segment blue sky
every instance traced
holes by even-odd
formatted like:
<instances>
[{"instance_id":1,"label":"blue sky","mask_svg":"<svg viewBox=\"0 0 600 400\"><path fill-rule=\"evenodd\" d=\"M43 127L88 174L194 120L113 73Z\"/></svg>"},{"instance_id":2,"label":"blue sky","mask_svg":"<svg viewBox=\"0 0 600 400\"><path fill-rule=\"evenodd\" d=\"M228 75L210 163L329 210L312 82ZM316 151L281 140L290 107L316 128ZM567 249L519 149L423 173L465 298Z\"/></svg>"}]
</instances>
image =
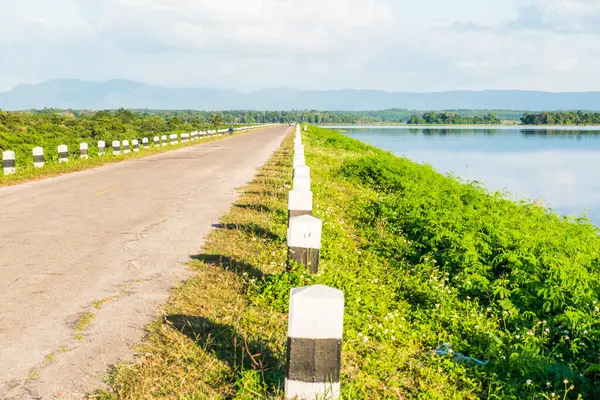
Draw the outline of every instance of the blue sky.
<instances>
[{"instance_id":1,"label":"blue sky","mask_svg":"<svg viewBox=\"0 0 600 400\"><path fill-rule=\"evenodd\" d=\"M263 88L288 87L307 89L330 89L351 88L425 92L462 89L523 89L557 91L577 91L600 90L600 0L209 0L22 0L10 3L6 0L0 19L0 90L5 91L23 82L32 83L61 78L100 80L119 78L177 87L200 86L235 88L246 91Z\"/></svg>"}]
</instances>

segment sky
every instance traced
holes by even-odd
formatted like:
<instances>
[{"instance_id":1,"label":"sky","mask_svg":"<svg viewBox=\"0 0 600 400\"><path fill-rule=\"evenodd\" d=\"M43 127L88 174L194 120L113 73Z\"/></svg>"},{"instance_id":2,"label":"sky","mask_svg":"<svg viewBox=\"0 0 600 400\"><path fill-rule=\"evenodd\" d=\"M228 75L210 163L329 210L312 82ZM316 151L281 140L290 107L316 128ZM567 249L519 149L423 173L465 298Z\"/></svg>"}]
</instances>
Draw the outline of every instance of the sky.
<instances>
[{"instance_id":1,"label":"sky","mask_svg":"<svg viewBox=\"0 0 600 400\"><path fill-rule=\"evenodd\" d=\"M352 88L397 91L430 92L452 90L515 89L554 91L581 91L600 90L600 0L18 0L0 0L0 91L7 91L21 83L35 83L55 79L77 79L99 81L114 79L125 79L173 87L208 87L231 88L245 91L284 87L311 90Z\"/></svg>"}]
</instances>

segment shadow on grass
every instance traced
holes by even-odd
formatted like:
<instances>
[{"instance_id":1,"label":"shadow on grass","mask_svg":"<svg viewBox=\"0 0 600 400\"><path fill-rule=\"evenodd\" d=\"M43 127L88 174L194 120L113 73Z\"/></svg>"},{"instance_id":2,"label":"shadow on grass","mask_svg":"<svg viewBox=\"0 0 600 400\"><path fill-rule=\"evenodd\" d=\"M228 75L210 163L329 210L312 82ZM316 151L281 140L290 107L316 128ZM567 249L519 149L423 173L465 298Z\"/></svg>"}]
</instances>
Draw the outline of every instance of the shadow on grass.
<instances>
[{"instance_id":1,"label":"shadow on grass","mask_svg":"<svg viewBox=\"0 0 600 400\"><path fill-rule=\"evenodd\" d=\"M234 204L235 209L236 208L252 210L259 212L265 212L267 213L275 212L279 211L268 206L261 204Z\"/></svg>"},{"instance_id":2,"label":"shadow on grass","mask_svg":"<svg viewBox=\"0 0 600 400\"><path fill-rule=\"evenodd\" d=\"M193 260L200 261L204 263L218 266L223 269L231 271L240 276L241 276L245 273L249 276L257 278L265 277L269 276L254 266L248 263L234 259L228 256L213 254L199 254L189 257Z\"/></svg>"},{"instance_id":3,"label":"shadow on grass","mask_svg":"<svg viewBox=\"0 0 600 400\"><path fill-rule=\"evenodd\" d=\"M285 376L284 363L264 341L247 341L244 335L239 332L232 326L215 322L205 317L182 315L166 315L165 321L179 331L188 337L205 350L212 353L221 360L228 364L234 373L236 381L243 379L248 371L256 372L260 374L268 392L272 393L281 389Z\"/></svg>"},{"instance_id":4,"label":"shadow on grass","mask_svg":"<svg viewBox=\"0 0 600 400\"><path fill-rule=\"evenodd\" d=\"M217 229L221 229L234 230L241 231L254 237L266 239L276 244L280 244L285 242L285 235L281 235L268 230L253 222L245 224L213 224L212 227Z\"/></svg>"},{"instance_id":5,"label":"shadow on grass","mask_svg":"<svg viewBox=\"0 0 600 400\"><path fill-rule=\"evenodd\" d=\"M262 204L243 204L234 204L234 207L242 209L252 210L257 212L264 213L272 213L276 215L281 219L282 223L286 222L287 216L287 210L282 210L278 208L273 208L269 206Z\"/></svg>"},{"instance_id":6,"label":"shadow on grass","mask_svg":"<svg viewBox=\"0 0 600 400\"><path fill-rule=\"evenodd\" d=\"M286 192L279 192L268 190L251 190L243 192L246 194L253 195L266 196L281 199L287 199L288 193Z\"/></svg>"},{"instance_id":7,"label":"shadow on grass","mask_svg":"<svg viewBox=\"0 0 600 400\"><path fill-rule=\"evenodd\" d=\"M291 164L289 165L282 165L278 166L274 165L269 167L264 167L259 171L264 175L268 175L265 173L270 173L283 174L291 172L290 169L292 166Z\"/></svg>"}]
</instances>

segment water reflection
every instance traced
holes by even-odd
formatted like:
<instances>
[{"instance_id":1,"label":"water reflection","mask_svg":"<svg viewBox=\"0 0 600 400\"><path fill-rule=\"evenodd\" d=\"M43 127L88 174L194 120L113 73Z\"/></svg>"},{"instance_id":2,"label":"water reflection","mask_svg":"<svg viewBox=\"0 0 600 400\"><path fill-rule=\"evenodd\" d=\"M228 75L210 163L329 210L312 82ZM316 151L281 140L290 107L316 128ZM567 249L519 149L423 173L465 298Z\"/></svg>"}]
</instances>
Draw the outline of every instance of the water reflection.
<instances>
[{"instance_id":1,"label":"water reflection","mask_svg":"<svg viewBox=\"0 0 600 400\"><path fill-rule=\"evenodd\" d=\"M483 134L488 135L494 135L498 133L498 131L494 129L467 130L462 130L443 128L442 129L436 128L413 128L408 131L413 134L434 135L442 136L455 135Z\"/></svg>"},{"instance_id":2,"label":"water reflection","mask_svg":"<svg viewBox=\"0 0 600 400\"><path fill-rule=\"evenodd\" d=\"M571 129L567 132L555 129L495 129L422 128L398 129L365 128L359 129L348 129L345 134L371 144L391 151L398 155L404 155L418 162L430 164L440 172L453 174L467 180L478 180L491 191L508 191L507 197L513 199L539 199L562 215L580 215L585 212L595 223L600 224L600 182L596 171L600 171L600 129L580 131Z\"/></svg>"},{"instance_id":3,"label":"water reflection","mask_svg":"<svg viewBox=\"0 0 600 400\"><path fill-rule=\"evenodd\" d=\"M547 130L541 129L539 130L520 130L521 134L525 136L541 136L551 138L555 138L560 140L569 139L580 139L591 136L592 137L600 135L600 132L596 131L569 131L553 130L551 129Z\"/></svg>"}]
</instances>

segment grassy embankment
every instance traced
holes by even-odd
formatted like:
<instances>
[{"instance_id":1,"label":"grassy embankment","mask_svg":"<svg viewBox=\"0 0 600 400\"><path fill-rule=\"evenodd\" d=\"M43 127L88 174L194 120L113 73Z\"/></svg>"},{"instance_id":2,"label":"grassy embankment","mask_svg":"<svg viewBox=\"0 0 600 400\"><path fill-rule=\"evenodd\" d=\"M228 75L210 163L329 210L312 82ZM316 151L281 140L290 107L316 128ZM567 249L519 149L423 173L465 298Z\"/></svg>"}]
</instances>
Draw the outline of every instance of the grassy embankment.
<instances>
[{"instance_id":1,"label":"grassy embankment","mask_svg":"<svg viewBox=\"0 0 600 400\"><path fill-rule=\"evenodd\" d=\"M206 249L189 264L198 274L174 291L162 317L150 326L137 363L118 365L109 377L109 388L93 395L98 398L281 398L284 375L287 306L290 287L321 283L344 290L346 300L342 371L343 397L347 399L412 398L464 399L470 398L545 399L598 398L599 346L599 240L596 229L586 221L563 219L534 204L515 204L480 188L436 173L433 169L391 155L335 133L312 128L304 136L308 164L312 169L315 215L324 221L321 273L312 277L302 271L285 272L286 195L291 181L292 139L288 138L281 149L261 171L207 242ZM433 351L445 342L454 350L440 356ZM458 353L484 361L484 366L460 357Z\"/></svg>"},{"instance_id":2,"label":"grassy embankment","mask_svg":"<svg viewBox=\"0 0 600 400\"><path fill-rule=\"evenodd\" d=\"M197 140L184 143L179 140L178 144L157 147L152 144L152 137L148 138L151 140L150 148L145 149L140 141L139 152L134 152L130 140L130 146L131 152L125 155L121 150L121 155L112 155L112 150L110 141L106 143L106 151L104 155L98 156L96 144L89 143L89 149L90 157L86 159L79 158L79 147L75 148L68 147L70 151L69 162L59 163L54 159L48 159L43 168L35 168L31 163L25 166L21 166L17 165L16 173L7 175L6 176L0 168L0 187L15 185L21 183L48 178L72 172L80 171L108 164L146 157L172 150L190 146L209 141L217 140L223 138L223 135L203 138ZM236 132L231 135L227 134L227 136L232 136L247 133L253 131L247 131L243 132Z\"/></svg>"}]
</instances>

